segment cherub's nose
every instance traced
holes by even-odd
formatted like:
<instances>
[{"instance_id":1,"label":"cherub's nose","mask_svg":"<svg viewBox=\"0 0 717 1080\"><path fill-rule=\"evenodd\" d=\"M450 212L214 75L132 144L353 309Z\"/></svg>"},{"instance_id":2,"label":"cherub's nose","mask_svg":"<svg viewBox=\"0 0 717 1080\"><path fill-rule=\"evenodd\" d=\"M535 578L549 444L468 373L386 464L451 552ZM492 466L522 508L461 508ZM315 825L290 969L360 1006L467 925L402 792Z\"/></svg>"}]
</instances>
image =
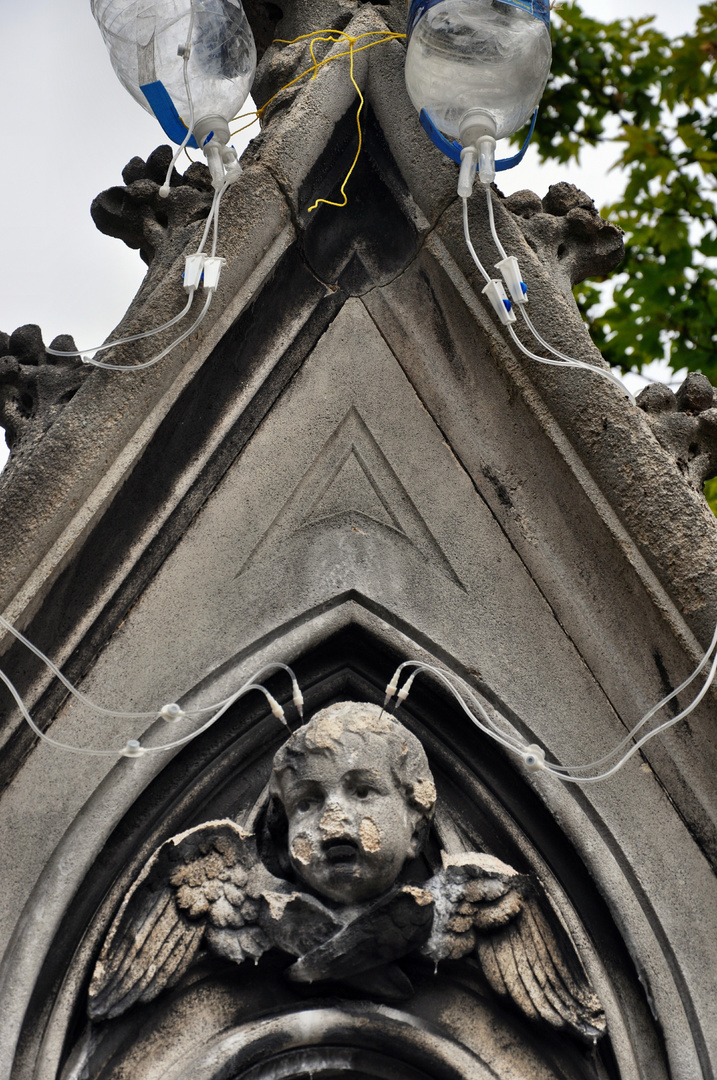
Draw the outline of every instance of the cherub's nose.
<instances>
[{"instance_id":1,"label":"cherub's nose","mask_svg":"<svg viewBox=\"0 0 717 1080\"><path fill-rule=\"evenodd\" d=\"M328 840L344 836L349 822L345 809L338 800L332 800L326 807L319 823L319 828L323 835L323 840Z\"/></svg>"}]
</instances>

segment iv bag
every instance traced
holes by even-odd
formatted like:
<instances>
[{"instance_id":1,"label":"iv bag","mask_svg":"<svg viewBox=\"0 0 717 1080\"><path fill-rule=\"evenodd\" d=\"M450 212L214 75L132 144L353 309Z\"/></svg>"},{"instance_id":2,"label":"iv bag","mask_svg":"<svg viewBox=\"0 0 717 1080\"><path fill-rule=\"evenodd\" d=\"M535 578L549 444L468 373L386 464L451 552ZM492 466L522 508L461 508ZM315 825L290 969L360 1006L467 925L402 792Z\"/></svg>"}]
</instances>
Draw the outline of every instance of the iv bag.
<instances>
[{"instance_id":1,"label":"iv bag","mask_svg":"<svg viewBox=\"0 0 717 1080\"><path fill-rule=\"evenodd\" d=\"M256 51L253 35L240 0L91 0L92 11L108 48L112 65L120 81L136 101L157 118L168 136L180 144L186 135L191 113L184 75L184 53L191 23L192 29L187 74L190 86L195 128L202 130L202 140L209 134L208 126L201 121L222 118L226 123L239 112L251 89L256 65ZM193 137L188 145L197 147Z\"/></svg>"},{"instance_id":2,"label":"iv bag","mask_svg":"<svg viewBox=\"0 0 717 1080\"><path fill-rule=\"evenodd\" d=\"M544 0L413 0L410 11L405 76L409 95L419 114L423 109L437 129L451 139L459 139L462 120L470 114L484 114L495 123L494 138L500 139L520 129L532 115L542 95L550 70L551 50L548 7Z\"/></svg>"}]
</instances>

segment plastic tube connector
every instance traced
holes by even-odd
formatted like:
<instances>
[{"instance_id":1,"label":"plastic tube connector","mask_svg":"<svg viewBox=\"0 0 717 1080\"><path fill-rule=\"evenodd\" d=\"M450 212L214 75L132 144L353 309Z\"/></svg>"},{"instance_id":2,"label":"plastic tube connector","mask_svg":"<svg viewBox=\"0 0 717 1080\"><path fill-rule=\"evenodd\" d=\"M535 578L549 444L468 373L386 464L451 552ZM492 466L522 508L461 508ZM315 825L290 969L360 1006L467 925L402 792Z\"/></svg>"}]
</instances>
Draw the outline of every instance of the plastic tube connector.
<instances>
[{"instance_id":1,"label":"plastic tube connector","mask_svg":"<svg viewBox=\"0 0 717 1080\"><path fill-rule=\"evenodd\" d=\"M472 194L475 180L478 158L478 152L474 146L467 146L461 152L461 162L457 190L458 196L463 199L469 198Z\"/></svg>"},{"instance_id":2,"label":"plastic tube connector","mask_svg":"<svg viewBox=\"0 0 717 1080\"><path fill-rule=\"evenodd\" d=\"M398 692L396 704L398 708L407 698L412 688L413 683L419 671L415 669L406 681L403 686Z\"/></svg>"},{"instance_id":3,"label":"plastic tube connector","mask_svg":"<svg viewBox=\"0 0 717 1080\"><path fill-rule=\"evenodd\" d=\"M272 714L286 726L288 726L282 706L278 702L269 691L265 690L266 699L270 707Z\"/></svg>"},{"instance_id":4,"label":"plastic tube connector","mask_svg":"<svg viewBox=\"0 0 717 1080\"><path fill-rule=\"evenodd\" d=\"M233 146L222 146L222 158L225 169L225 183L233 183L241 176L243 171L236 151Z\"/></svg>"},{"instance_id":5,"label":"plastic tube connector","mask_svg":"<svg viewBox=\"0 0 717 1080\"><path fill-rule=\"evenodd\" d=\"M459 139L466 152L470 149L475 162L473 169L477 166L479 178L483 184L489 185L495 180L495 153L497 128L495 120L491 113L483 109L470 109L461 117L459 125ZM460 197L468 197L472 192L468 191ZM471 188L475 174L475 170L471 178ZM463 167L463 153L460 158Z\"/></svg>"},{"instance_id":6,"label":"plastic tube connector","mask_svg":"<svg viewBox=\"0 0 717 1080\"><path fill-rule=\"evenodd\" d=\"M214 190L219 191L223 187L225 180L225 172L222 154L222 148L220 144L213 139L202 147L210 173Z\"/></svg>"},{"instance_id":7,"label":"plastic tube connector","mask_svg":"<svg viewBox=\"0 0 717 1080\"><path fill-rule=\"evenodd\" d=\"M499 279L491 279L483 288L482 293L487 296L500 320L503 325L507 325L516 322L516 317L512 309L511 301L507 297L503 284Z\"/></svg>"},{"instance_id":8,"label":"plastic tube connector","mask_svg":"<svg viewBox=\"0 0 717 1080\"><path fill-rule=\"evenodd\" d=\"M522 305L528 303L527 287L522 279L522 275L520 269L516 256L507 256L494 265L500 271L507 285L512 299L514 303Z\"/></svg>"},{"instance_id":9,"label":"plastic tube connector","mask_svg":"<svg viewBox=\"0 0 717 1080\"><path fill-rule=\"evenodd\" d=\"M120 755L130 758L137 758L143 756L147 753L147 750L141 746L140 742L136 740L128 740L128 741L123 749L119 751Z\"/></svg>"},{"instance_id":10,"label":"plastic tube connector","mask_svg":"<svg viewBox=\"0 0 717 1080\"><path fill-rule=\"evenodd\" d=\"M496 173L495 162L495 153L496 141L491 135L485 135L478 141L478 173L480 181L487 186L494 182Z\"/></svg>"},{"instance_id":11,"label":"plastic tube connector","mask_svg":"<svg viewBox=\"0 0 717 1080\"><path fill-rule=\"evenodd\" d=\"M186 714L177 703L168 703L161 709L159 714L162 719L173 722L177 722L186 718Z\"/></svg>"},{"instance_id":12,"label":"plastic tube connector","mask_svg":"<svg viewBox=\"0 0 717 1080\"><path fill-rule=\"evenodd\" d=\"M203 254L193 254L185 257L184 283L184 287L186 291L195 290L199 287L204 269L205 257Z\"/></svg>"},{"instance_id":13,"label":"plastic tube connector","mask_svg":"<svg viewBox=\"0 0 717 1080\"><path fill-rule=\"evenodd\" d=\"M545 769L545 754L541 747L536 744L531 744L524 750L522 755L524 764L527 770L533 772Z\"/></svg>"},{"instance_id":14,"label":"plastic tube connector","mask_svg":"<svg viewBox=\"0 0 717 1080\"><path fill-rule=\"evenodd\" d=\"M204 256L204 272L203 281L205 290L216 289L218 285L222 268L226 263L226 258L215 256Z\"/></svg>"},{"instance_id":15,"label":"plastic tube connector","mask_svg":"<svg viewBox=\"0 0 717 1080\"><path fill-rule=\"evenodd\" d=\"M383 708L386 709L389 702L395 695L398 687L398 671L386 686L384 702Z\"/></svg>"}]
</instances>

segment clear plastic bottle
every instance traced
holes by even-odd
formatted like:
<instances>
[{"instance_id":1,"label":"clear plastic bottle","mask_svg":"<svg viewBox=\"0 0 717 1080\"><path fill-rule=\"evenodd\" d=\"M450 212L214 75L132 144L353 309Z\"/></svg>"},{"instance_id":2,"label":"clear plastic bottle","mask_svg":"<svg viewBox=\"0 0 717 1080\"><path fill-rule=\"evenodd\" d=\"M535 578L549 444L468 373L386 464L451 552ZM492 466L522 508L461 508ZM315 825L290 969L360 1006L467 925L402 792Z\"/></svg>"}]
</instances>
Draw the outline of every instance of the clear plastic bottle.
<instances>
[{"instance_id":1,"label":"clear plastic bottle","mask_svg":"<svg viewBox=\"0 0 717 1080\"><path fill-rule=\"evenodd\" d=\"M433 124L448 138L461 140L461 127L465 131L471 119L486 118L486 132L494 125L493 139L501 139L520 129L532 115L542 95L550 69L551 47L546 5L538 0L518 4L509 0L440 0L431 4L418 5L418 18L410 33L405 70L406 84L410 98L418 111L425 110Z\"/></svg>"},{"instance_id":2,"label":"clear plastic bottle","mask_svg":"<svg viewBox=\"0 0 717 1080\"><path fill-rule=\"evenodd\" d=\"M256 51L253 35L240 0L91 0L92 12L99 26L108 49L113 67L120 81L136 101L159 119L169 136L181 142L158 113L162 102L155 91L165 92L182 121L176 133L189 123L190 107L184 77L184 52L192 24L191 42L187 73L191 89L195 131L206 137L218 118L228 122L239 112L251 89L256 65Z\"/></svg>"}]
</instances>

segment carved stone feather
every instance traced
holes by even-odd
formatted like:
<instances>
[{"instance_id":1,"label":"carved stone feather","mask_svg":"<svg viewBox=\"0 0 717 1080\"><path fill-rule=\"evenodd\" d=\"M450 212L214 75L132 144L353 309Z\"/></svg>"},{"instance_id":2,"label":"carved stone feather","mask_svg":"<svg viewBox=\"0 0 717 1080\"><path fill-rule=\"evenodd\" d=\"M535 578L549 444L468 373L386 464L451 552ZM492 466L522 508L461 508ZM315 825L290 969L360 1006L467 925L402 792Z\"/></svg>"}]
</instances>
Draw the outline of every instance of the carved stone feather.
<instances>
[{"instance_id":1,"label":"carved stone feather","mask_svg":"<svg viewBox=\"0 0 717 1080\"><path fill-rule=\"evenodd\" d=\"M190 966L203 942L218 954L236 963L259 959L264 952L275 946L298 956L332 935L341 924L319 900L294 890L289 883L273 876L259 860L253 835L245 832L228 819L204 824L166 841L150 859L129 892L112 925L94 971L89 990L88 1014L94 1020L116 1017L138 1002L147 1002L178 982Z\"/></svg>"},{"instance_id":2,"label":"carved stone feather","mask_svg":"<svg viewBox=\"0 0 717 1080\"><path fill-rule=\"evenodd\" d=\"M478 961L491 987L496 994L511 1001L529 1019L542 1021L557 1029L567 1029L585 1040L594 1041L606 1031L605 1016L599 1001L591 989L573 946L566 934L554 932L542 912L529 879L494 857L483 854L467 853L453 859L444 858L444 868L425 886L434 898L435 912L432 934L422 951L436 962L473 955Z\"/></svg>"}]
</instances>

